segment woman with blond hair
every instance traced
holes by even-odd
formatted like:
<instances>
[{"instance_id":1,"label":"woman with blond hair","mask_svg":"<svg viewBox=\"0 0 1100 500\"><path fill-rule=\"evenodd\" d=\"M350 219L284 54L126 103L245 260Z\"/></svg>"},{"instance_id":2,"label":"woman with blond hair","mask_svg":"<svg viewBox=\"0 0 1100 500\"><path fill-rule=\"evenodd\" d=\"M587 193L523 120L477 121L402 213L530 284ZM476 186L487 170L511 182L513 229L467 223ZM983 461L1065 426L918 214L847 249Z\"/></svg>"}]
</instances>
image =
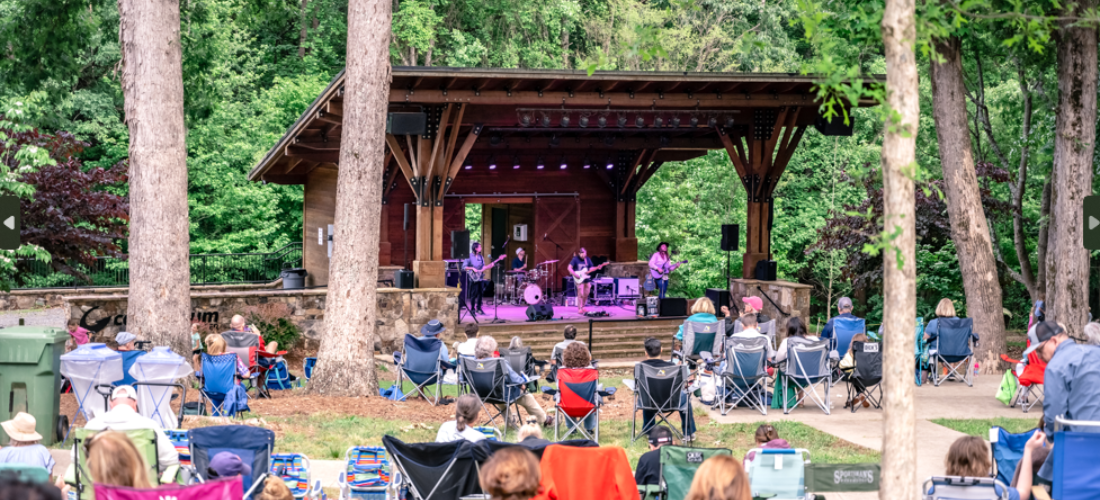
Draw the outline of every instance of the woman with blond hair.
<instances>
[{"instance_id":1,"label":"woman with blond hair","mask_svg":"<svg viewBox=\"0 0 1100 500\"><path fill-rule=\"evenodd\" d=\"M695 474L689 490L683 500L752 500L749 480L743 466L730 456L726 455L717 455L706 460L699 468Z\"/></svg>"},{"instance_id":2,"label":"woman with blond hair","mask_svg":"<svg viewBox=\"0 0 1100 500\"><path fill-rule=\"evenodd\" d=\"M716 323L718 320L715 314L716 312L713 302L708 297L701 297L693 303L691 310L691 315L685 321L685 325L687 322L706 323ZM675 337L676 340L682 340L684 326L682 323Z\"/></svg>"},{"instance_id":3,"label":"woman with blond hair","mask_svg":"<svg viewBox=\"0 0 1100 500\"><path fill-rule=\"evenodd\" d=\"M94 435L85 442L85 454L89 472L93 483L134 488L151 488L152 484L149 478L149 467L134 444L124 433L115 431L104 431Z\"/></svg>"},{"instance_id":4,"label":"woman with blond hair","mask_svg":"<svg viewBox=\"0 0 1100 500\"><path fill-rule=\"evenodd\" d=\"M226 354L227 348L226 342L221 334L215 333L207 336L204 340L206 347L206 354L210 356L216 356ZM243 378L250 378L250 371L247 365L237 356L236 362L238 375ZM196 372L196 376L202 378L202 366L200 357L199 369Z\"/></svg>"},{"instance_id":5,"label":"woman with blond hair","mask_svg":"<svg viewBox=\"0 0 1100 500\"><path fill-rule=\"evenodd\" d=\"M540 465L538 460L532 452L520 447L508 447L495 452L480 469L479 478L480 487L489 495L490 500L528 500L538 494L540 481Z\"/></svg>"}]
</instances>

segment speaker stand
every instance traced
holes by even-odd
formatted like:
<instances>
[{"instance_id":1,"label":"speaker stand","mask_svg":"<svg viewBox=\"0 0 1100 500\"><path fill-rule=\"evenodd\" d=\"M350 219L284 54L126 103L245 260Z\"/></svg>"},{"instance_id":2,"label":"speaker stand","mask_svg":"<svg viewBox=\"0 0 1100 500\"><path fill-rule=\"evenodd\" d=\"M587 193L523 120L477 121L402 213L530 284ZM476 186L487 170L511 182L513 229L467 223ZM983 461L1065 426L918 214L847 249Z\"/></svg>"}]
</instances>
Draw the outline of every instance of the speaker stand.
<instances>
[{"instance_id":1,"label":"speaker stand","mask_svg":"<svg viewBox=\"0 0 1100 500\"><path fill-rule=\"evenodd\" d=\"M494 315L493 320L490 321L490 324L496 324L505 323L505 320L499 319L498 314L499 303L504 294L504 292L497 282L502 276L504 272L500 272L495 268L503 263L505 259L494 265L494 272L492 273L496 278L494 281Z\"/></svg>"},{"instance_id":2,"label":"speaker stand","mask_svg":"<svg viewBox=\"0 0 1100 500\"><path fill-rule=\"evenodd\" d=\"M468 285L469 283L469 279L465 270L462 269L459 280L459 285L464 293L460 293L464 299L459 301L458 316L458 323L462 323L463 311L464 309L473 320L475 324L479 324L475 312L472 311L469 306L469 295L471 290Z\"/></svg>"}]
</instances>

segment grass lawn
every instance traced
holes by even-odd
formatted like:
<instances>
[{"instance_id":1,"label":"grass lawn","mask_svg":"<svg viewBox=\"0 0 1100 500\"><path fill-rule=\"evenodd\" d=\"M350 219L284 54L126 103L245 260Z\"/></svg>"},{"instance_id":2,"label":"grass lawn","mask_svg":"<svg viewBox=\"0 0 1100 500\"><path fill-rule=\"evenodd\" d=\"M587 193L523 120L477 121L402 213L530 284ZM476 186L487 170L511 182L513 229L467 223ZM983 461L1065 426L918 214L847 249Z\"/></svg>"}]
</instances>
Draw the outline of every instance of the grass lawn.
<instances>
[{"instance_id":1,"label":"grass lawn","mask_svg":"<svg viewBox=\"0 0 1100 500\"><path fill-rule=\"evenodd\" d=\"M962 433L987 439L989 435L989 429L994 426L999 426L1012 433L1019 433L1027 431L1036 427L1042 412L1037 412L1034 417L1024 418L1010 418L1000 417L993 419L938 419L932 420L933 423L944 426Z\"/></svg>"},{"instance_id":2,"label":"grass lawn","mask_svg":"<svg viewBox=\"0 0 1100 500\"><path fill-rule=\"evenodd\" d=\"M406 442L422 442L434 440L438 425L426 424L411 424L405 421L327 414L317 414L306 416L267 418L268 426L280 434L276 442L276 451L302 453L314 459L342 459L346 448L355 445L381 445L381 436L387 434L394 435ZM827 463L851 463L878 462L881 456L878 452L855 445L797 422L773 422L781 437L791 442L793 446L808 449L814 462ZM749 424L705 424L698 427L696 447L730 448L736 456L741 456L752 447L755 429L761 422ZM623 446L633 467L648 448L644 438L630 444L630 422L623 420L605 420L600 422L601 444ZM509 432L505 438L510 441L514 440L514 433ZM546 436L553 441L552 427Z\"/></svg>"}]
</instances>

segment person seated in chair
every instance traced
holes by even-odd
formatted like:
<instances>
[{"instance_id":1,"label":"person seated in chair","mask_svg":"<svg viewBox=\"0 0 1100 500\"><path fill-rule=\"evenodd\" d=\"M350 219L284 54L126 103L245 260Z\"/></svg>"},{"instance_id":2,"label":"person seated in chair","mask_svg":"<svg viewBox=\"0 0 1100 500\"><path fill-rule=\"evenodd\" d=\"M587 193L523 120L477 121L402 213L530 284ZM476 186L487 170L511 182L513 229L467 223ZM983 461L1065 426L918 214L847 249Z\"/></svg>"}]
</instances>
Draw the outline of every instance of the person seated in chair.
<instances>
[{"instance_id":1,"label":"person seated in chair","mask_svg":"<svg viewBox=\"0 0 1100 500\"><path fill-rule=\"evenodd\" d=\"M754 439L756 444L755 448L766 449L790 449L791 447L787 440L780 438L776 429L770 424L761 424L755 432ZM750 450L744 457L744 461L747 471L749 464L755 456L755 452Z\"/></svg>"},{"instance_id":2,"label":"person seated in chair","mask_svg":"<svg viewBox=\"0 0 1100 500\"><path fill-rule=\"evenodd\" d=\"M455 409L455 420L444 422L439 428L435 442L440 443L450 442L464 439L473 442L484 440L486 436L472 426L479 420L480 412L480 403L476 395L466 394L457 398Z\"/></svg>"},{"instance_id":3,"label":"person seated in chair","mask_svg":"<svg viewBox=\"0 0 1100 500\"><path fill-rule=\"evenodd\" d=\"M147 429L155 431L157 442L158 464L161 472L170 466L179 464L179 454L159 423L138 413L137 393L134 388L128 385L117 386L112 392L110 399L110 410L87 422L84 428L95 431L109 430L118 431L125 431Z\"/></svg>"},{"instance_id":4,"label":"person seated in chair","mask_svg":"<svg viewBox=\"0 0 1100 500\"><path fill-rule=\"evenodd\" d=\"M946 475L967 477L988 478L992 469L992 463L989 457L989 445L981 438L973 436L965 436L956 440L949 449L946 459ZM1019 476L1017 487L1008 487L1007 492L1008 500L1027 500L1031 498L1033 478L1032 469L1033 462L1032 457L1035 450L1044 446L1045 436L1042 431L1038 429L1025 444L1023 455L1017 466ZM996 488L996 495L1004 495L999 484Z\"/></svg>"},{"instance_id":5,"label":"person seated in chair","mask_svg":"<svg viewBox=\"0 0 1100 500\"><path fill-rule=\"evenodd\" d=\"M740 318L750 315L755 316L757 325L763 325L769 322L773 318L762 312L763 305L763 301L760 297L750 296L742 297L742 309L738 321L731 321L727 323L727 336L731 335L735 329L735 324L740 322ZM728 318L732 316L729 307L722 305L721 312Z\"/></svg>"},{"instance_id":6,"label":"person seated in chair","mask_svg":"<svg viewBox=\"0 0 1100 500\"><path fill-rule=\"evenodd\" d=\"M228 478L240 476L251 475L252 470L250 465L244 462L237 454L228 451L224 451L216 454L211 458L209 466L209 471L213 477L222 478Z\"/></svg>"},{"instance_id":7,"label":"person seated in chair","mask_svg":"<svg viewBox=\"0 0 1100 500\"><path fill-rule=\"evenodd\" d=\"M423 337L437 337L445 331L444 325L438 320L432 320L421 328L420 332ZM457 365L451 361L446 345L441 343L440 350L438 358L445 369L454 369Z\"/></svg>"},{"instance_id":8,"label":"person seated in chair","mask_svg":"<svg viewBox=\"0 0 1100 500\"><path fill-rule=\"evenodd\" d=\"M644 342L644 349L648 358L640 363L659 369L676 369L680 367L676 363L662 359L662 346L660 340L650 336ZM693 441L696 429L693 415L690 406L690 395L686 390L692 381L684 380L684 391L681 396L682 408L679 412L683 424L682 429L685 443ZM642 410L643 430L650 429L654 424L656 412L652 410Z\"/></svg>"},{"instance_id":9,"label":"person seated in chair","mask_svg":"<svg viewBox=\"0 0 1100 500\"><path fill-rule=\"evenodd\" d=\"M44 436L36 432L36 420L34 416L23 412L18 412L13 419L0 423L1 427L9 438L9 443L0 450L0 464L17 464L42 467L51 474L56 463L48 449L40 443Z\"/></svg>"},{"instance_id":10,"label":"person seated in chair","mask_svg":"<svg viewBox=\"0 0 1100 500\"><path fill-rule=\"evenodd\" d=\"M206 354L209 356L216 356L226 354L227 350L227 346L225 341L221 334L214 333L207 336L204 340L206 347ZM244 379L248 379L251 373L249 368L238 356L236 360L237 371L237 376ZM199 368L196 372L196 377L201 378L203 377L201 360L200 356Z\"/></svg>"},{"instance_id":11,"label":"person seated in chair","mask_svg":"<svg viewBox=\"0 0 1100 500\"><path fill-rule=\"evenodd\" d=\"M685 321L685 323L689 322L704 323L716 323L718 320L715 314L715 309L713 304L708 297L701 297L694 302L691 309L691 315ZM675 336L675 340L682 341L683 338L684 324L681 324Z\"/></svg>"},{"instance_id":12,"label":"person seated in chair","mask_svg":"<svg viewBox=\"0 0 1100 500\"><path fill-rule=\"evenodd\" d=\"M560 364L560 358L562 354L569 345L575 342L585 345L584 342L575 340L577 335L576 327L572 325L567 325L564 329L563 334L564 340L556 344L555 345L552 351L552 362L556 364Z\"/></svg>"},{"instance_id":13,"label":"person seated in chair","mask_svg":"<svg viewBox=\"0 0 1100 500\"><path fill-rule=\"evenodd\" d=\"M510 383L519 385L518 390L525 391L515 402L526 410L530 416L534 416L545 426L553 425L553 416L548 416L532 395L526 392L524 385L529 381L526 376L516 373L509 363L505 359L504 366ZM494 359L494 354L497 350L497 343L493 337L487 335L478 338L475 350L475 360L479 361L483 360Z\"/></svg>"},{"instance_id":14,"label":"person seated in chair","mask_svg":"<svg viewBox=\"0 0 1100 500\"><path fill-rule=\"evenodd\" d=\"M856 363L854 355L854 349L849 349L844 357L839 364L839 368L845 377L850 376L854 371L856 367ZM869 407L870 403L863 394L865 388L854 380L857 394L853 399L846 402L844 407L848 408L854 405L861 405L865 408ZM860 333L853 336L852 341L853 345L858 342L865 343L869 341L868 337L864 334Z\"/></svg>"},{"instance_id":15,"label":"person seated in chair","mask_svg":"<svg viewBox=\"0 0 1100 500\"><path fill-rule=\"evenodd\" d=\"M821 340L819 337L809 334L801 318L795 316L788 319L788 332L787 336L776 350L773 360L774 363L780 363L787 359L788 349L791 344L798 343L807 343Z\"/></svg>"},{"instance_id":16,"label":"person seated in chair","mask_svg":"<svg viewBox=\"0 0 1100 500\"><path fill-rule=\"evenodd\" d=\"M541 428L537 420L533 417L528 417L527 423L520 428L517 434L518 444L530 448L538 448L547 446L552 443L544 437Z\"/></svg>"},{"instance_id":17,"label":"person seated in chair","mask_svg":"<svg viewBox=\"0 0 1100 500\"><path fill-rule=\"evenodd\" d=\"M851 299L847 297L843 297L839 299L837 306L839 314L829 319L829 320L819 334L821 339L830 339L833 337L834 329L834 323L836 318L843 318L860 319L852 313L854 307Z\"/></svg>"},{"instance_id":18,"label":"person seated in chair","mask_svg":"<svg viewBox=\"0 0 1100 500\"><path fill-rule=\"evenodd\" d=\"M136 348L136 336L129 332L121 331L115 335L116 350L118 352L125 352L134 351Z\"/></svg>"},{"instance_id":19,"label":"person seated in chair","mask_svg":"<svg viewBox=\"0 0 1100 500\"><path fill-rule=\"evenodd\" d=\"M592 364L591 356L586 346L580 342L576 342L569 345L563 354L563 368L570 369L590 369L594 368ZM584 419L584 427L590 433L595 429L597 421L597 414L593 413ZM561 393L554 393L554 398L560 402ZM597 382L597 392L604 390L602 385ZM602 401L602 397L597 394L597 405ZM567 422L573 421L566 415Z\"/></svg>"},{"instance_id":20,"label":"person seated in chair","mask_svg":"<svg viewBox=\"0 0 1100 500\"><path fill-rule=\"evenodd\" d=\"M662 425L652 428L648 435L649 450L640 457L638 461L635 473L635 478L637 486L648 485L655 485L660 484L660 447L673 444L673 432L667 427Z\"/></svg>"},{"instance_id":21,"label":"person seated in chair","mask_svg":"<svg viewBox=\"0 0 1100 500\"><path fill-rule=\"evenodd\" d=\"M477 339L479 335L479 325L475 323L469 323L464 326L465 341L460 343L455 343L456 356L464 356L473 357L475 354L475 350Z\"/></svg>"}]
</instances>

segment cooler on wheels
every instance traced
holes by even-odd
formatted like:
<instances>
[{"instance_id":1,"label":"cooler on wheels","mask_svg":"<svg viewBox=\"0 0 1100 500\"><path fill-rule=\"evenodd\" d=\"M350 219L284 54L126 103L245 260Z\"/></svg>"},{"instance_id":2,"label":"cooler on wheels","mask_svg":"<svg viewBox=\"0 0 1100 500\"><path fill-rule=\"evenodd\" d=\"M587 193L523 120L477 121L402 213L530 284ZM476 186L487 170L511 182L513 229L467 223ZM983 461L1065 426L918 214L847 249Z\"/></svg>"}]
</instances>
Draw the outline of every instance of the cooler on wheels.
<instances>
[{"instance_id":1,"label":"cooler on wheels","mask_svg":"<svg viewBox=\"0 0 1100 500\"><path fill-rule=\"evenodd\" d=\"M60 358L70 335L63 329L46 327L19 326L0 329L0 400L4 409L0 413L0 420L9 420L21 411L35 416L37 423L35 431L43 436L42 444L48 446L63 437L68 419L59 418ZM8 436L0 429L0 446L6 446L9 440Z\"/></svg>"},{"instance_id":2,"label":"cooler on wheels","mask_svg":"<svg viewBox=\"0 0 1100 500\"><path fill-rule=\"evenodd\" d=\"M103 343L88 343L79 346L74 350L60 357L61 363L61 374L68 378L72 386L73 394L76 396L78 407L72 418L75 424L76 417L82 414L87 422L108 410L107 396L113 383L123 378L123 362L122 355L110 349Z\"/></svg>"},{"instance_id":3,"label":"cooler on wheels","mask_svg":"<svg viewBox=\"0 0 1100 500\"><path fill-rule=\"evenodd\" d=\"M186 387L176 381L193 372L189 362L183 357L173 352L166 346L157 346L149 353L136 360L129 373L135 380L134 386L138 395L138 406L141 414L159 423L163 429L176 429L182 416L173 413L170 404L174 388L179 388L181 401L180 408L182 413L182 405L186 398Z\"/></svg>"}]
</instances>

